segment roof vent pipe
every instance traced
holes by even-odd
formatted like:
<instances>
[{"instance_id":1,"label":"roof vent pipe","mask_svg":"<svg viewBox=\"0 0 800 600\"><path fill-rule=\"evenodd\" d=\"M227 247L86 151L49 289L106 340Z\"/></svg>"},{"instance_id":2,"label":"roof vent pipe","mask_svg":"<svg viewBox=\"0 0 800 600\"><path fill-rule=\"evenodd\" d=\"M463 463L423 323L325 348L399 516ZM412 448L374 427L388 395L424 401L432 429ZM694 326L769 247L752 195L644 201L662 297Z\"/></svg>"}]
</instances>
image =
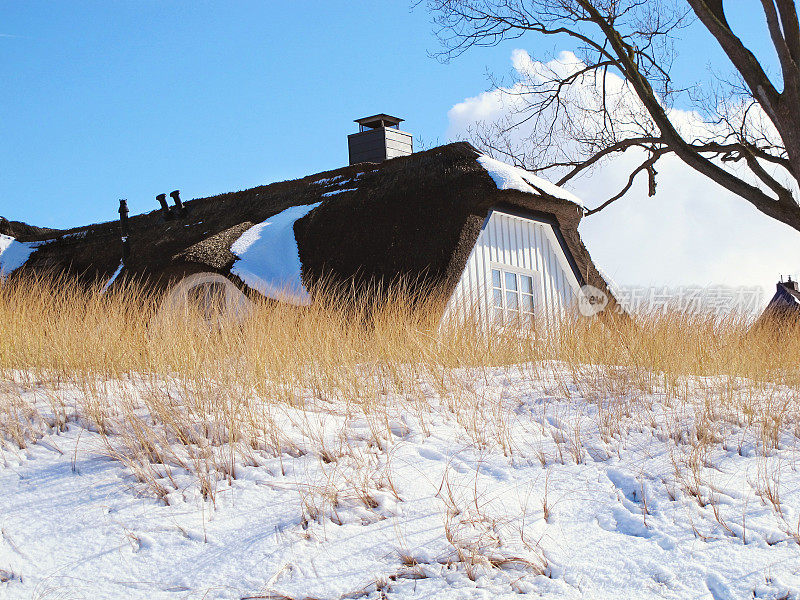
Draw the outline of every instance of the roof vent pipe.
<instances>
[{"instance_id":1,"label":"roof vent pipe","mask_svg":"<svg viewBox=\"0 0 800 600\"><path fill-rule=\"evenodd\" d=\"M171 217L170 209L166 200L166 194L162 193L156 196L156 200L160 203L163 218L166 220L170 219Z\"/></svg>"},{"instance_id":2,"label":"roof vent pipe","mask_svg":"<svg viewBox=\"0 0 800 600\"><path fill-rule=\"evenodd\" d=\"M184 211L184 206L180 198L180 190L174 190L168 195L173 199L175 208L179 211Z\"/></svg>"},{"instance_id":3,"label":"roof vent pipe","mask_svg":"<svg viewBox=\"0 0 800 600\"><path fill-rule=\"evenodd\" d=\"M120 229L123 253L122 260L123 265L127 268L130 254L129 231L128 217L129 211L126 199L119 199L120 204L119 211L120 217Z\"/></svg>"}]
</instances>

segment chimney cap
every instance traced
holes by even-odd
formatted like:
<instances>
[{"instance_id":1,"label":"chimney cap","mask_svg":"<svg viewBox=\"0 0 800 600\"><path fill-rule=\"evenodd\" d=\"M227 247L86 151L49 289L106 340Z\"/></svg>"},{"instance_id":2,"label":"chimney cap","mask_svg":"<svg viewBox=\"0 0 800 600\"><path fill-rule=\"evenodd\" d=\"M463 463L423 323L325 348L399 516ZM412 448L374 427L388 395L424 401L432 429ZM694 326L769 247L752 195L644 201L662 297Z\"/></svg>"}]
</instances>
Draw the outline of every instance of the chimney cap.
<instances>
[{"instance_id":1,"label":"chimney cap","mask_svg":"<svg viewBox=\"0 0 800 600\"><path fill-rule=\"evenodd\" d=\"M380 113L375 115L354 120L354 122L358 123L362 128L397 127L399 123L404 121L404 119L392 116L384 113Z\"/></svg>"}]
</instances>

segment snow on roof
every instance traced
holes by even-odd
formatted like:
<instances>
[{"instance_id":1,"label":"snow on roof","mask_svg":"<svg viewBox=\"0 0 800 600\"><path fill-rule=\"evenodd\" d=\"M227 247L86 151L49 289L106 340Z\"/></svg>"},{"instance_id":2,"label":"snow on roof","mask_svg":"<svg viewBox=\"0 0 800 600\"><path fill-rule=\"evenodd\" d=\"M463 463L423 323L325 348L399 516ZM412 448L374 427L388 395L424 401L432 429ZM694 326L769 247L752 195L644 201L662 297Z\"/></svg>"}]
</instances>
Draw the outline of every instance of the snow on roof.
<instances>
[{"instance_id":1,"label":"snow on roof","mask_svg":"<svg viewBox=\"0 0 800 600\"><path fill-rule=\"evenodd\" d=\"M500 190L512 189L539 196L544 194L575 203L582 207L584 206L583 201L573 194L554 184L523 169L508 164L485 155L481 155L476 160L490 175Z\"/></svg>"},{"instance_id":2,"label":"snow on roof","mask_svg":"<svg viewBox=\"0 0 800 600\"><path fill-rule=\"evenodd\" d=\"M342 193L344 192L357 191L357 188L348 188L344 189L340 189L327 192L326 192L320 195L323 197L327 197Z\"/></svg>"},{"instance_id":3,"label":"snow on roof","mask_svg":"<svg viewBox=\"0 0 800 600\"><path fill-rule=\"evenodd\" d=\"M19 242L13 237L2 234L0 234L0 276L5 276L10 274L25 263L29 257L42 242Z\"/></svg>"},{"instance_id":4,"label":"snow on roof","mask_svg":"<svg viewBox=\"0 0 800 600\"><path fill-rule=\"evenodd\" d=\"M358 173L351 177L347 178L343 175L337 175L332 177L319 179L311 182L312 185L331 186L339 186L349 184L358 180L366 173L376 171L373 168L372 170Z\"/></svg>"},{"instance_id":5,"label":"snow on roof","mask_svg":"<svg viewBox=\"0 0 800 600\"><path fill-rule=\"evenodd\" d=\"M311 182L312 184L323 185L329 185L340 180L345 177L342 175L337 175L332 177L319 179Z\"/></svg>"},{"instance_id":6,"label":"snow on roof","mask_svg":"<svg viewBox=\"0 0 800 600\"><path fill-rule=\"evenodd\" d=\"M291 207L248 229L231 245L231 252L238 257L230 272L239 277L246 285L270 298L279 299L299 305L306 305L310 303L310 297L301 279L301 265L293 227L296 222L322 203L318 203Z\"/></svg>"},{"instance_id":7,"label":"snow on roof","mask_svg":"<svg viewBox=\"0 0 800 600\"><path fill-rule=\"evenodd\" d=\"M124 262L120 262L119 266L108 281L104 285L102 289L102 293L105 293L114 282L120 274L124 266Z\"/></svg>"}]
</instances>

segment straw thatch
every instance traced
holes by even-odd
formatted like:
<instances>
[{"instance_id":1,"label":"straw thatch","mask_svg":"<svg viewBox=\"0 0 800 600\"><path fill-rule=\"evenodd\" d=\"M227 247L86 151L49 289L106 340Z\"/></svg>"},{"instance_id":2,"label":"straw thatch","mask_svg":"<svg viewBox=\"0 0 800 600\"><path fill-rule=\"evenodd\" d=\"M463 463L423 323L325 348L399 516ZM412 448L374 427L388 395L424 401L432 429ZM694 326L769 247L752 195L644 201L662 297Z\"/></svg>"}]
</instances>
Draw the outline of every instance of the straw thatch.
<instances>
[{"instance_id":1,"label":"straw thatch","mask_svg":"<svg viewBox=\"0 0 800 600\"><path fill-rule=\"evenodd\" d=\"M124 273L162 287L191 272L213 271L228 275L236 258L229 248L244 230L292 206L323 203L294 225L305 283L322 280L348 283L390 283L400 278L412 279L426 289L434 288L448 294L454 289L487 216L493 208L505 208L551 221L579 280L609 291L577 233L583 209L570 201L546 195L538 196L513 190L499 190L485 169L475 161L478 151L463 141L375 164L364 163L293 180L186 202L188 213L183 219L165 221L158 210L130 218L131 258ZM107 278L118 268L122 256L118 222L109 222L69 231L47 231L14 222L8 230L21 241L53 239L36 250L20 271L44 270L70 273L86 279Z\"/></svg>"},{"instance_id":2,"label":"straw thatch","mask_svg":"<svg viewBox=\"0 0 800 600\"><path fill-rule=\"evenodd\" d=\"M773 322L779 322L787 319L795 321L800 320L800 292L798 289L798 282L790 281L777 283L776 288L776 292L759 318L758 323Z\"/></svg>"},{"instance_id":3,"label":"straw thatch","mask_svg":"<svg viewBox=\"0 0 800 600\"><path fill-rule=\"evenodd\" d=\"M0 235L5 235L13 237L17 239L23 239L26 241L38 241L48 239L60 233L58 230L33 226L19 221L9 221L0 215Z\"/></svg>"}]
</instances>

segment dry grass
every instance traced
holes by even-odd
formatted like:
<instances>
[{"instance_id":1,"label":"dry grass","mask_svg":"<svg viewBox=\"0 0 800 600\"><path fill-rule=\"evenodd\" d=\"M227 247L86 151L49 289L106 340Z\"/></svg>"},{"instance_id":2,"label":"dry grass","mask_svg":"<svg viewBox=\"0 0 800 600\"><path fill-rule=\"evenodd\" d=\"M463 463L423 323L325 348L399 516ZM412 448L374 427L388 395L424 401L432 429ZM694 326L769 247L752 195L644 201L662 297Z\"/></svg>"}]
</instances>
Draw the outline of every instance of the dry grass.
<instances>
[{"instance_id":1,"label":"dry grass","mask_svg":"<svg viewBox=\"0 0 800 600\"><path fill-rule=\"evenodd\" d=\"M385 303L374 296L344 303L341 295L325 294L311 307L302 308L256 299L253 311L242 321L217 322L212 328L195 312L163 308L156 297L129 283L104 294L99 286L86 288L70 280L12 280L0 285L0 368L33 370L56 381L74 381L81 373L109 380L133 373L176 376L186 381L229 375L252 386L270 385L269 396L282 391L280 399L291 399L296 384L306 385L321 394L339 395L354 384L353 368L368 366L371 373L380 372L383 384L404 393L408 369L422 369L435 375L437 384L447 387L452 368L487 367L552 360L564 361L588 385L599 376L603 388L618 386L617 393L635 386L650 394L658 390L679 397L682 376L693 375L715 378L712 392L722 401L742 398L741 379L754 383L800 385L798 362L800 323L751 330L749 319L736 315L718 320L709 316L662 313L629 318L567 320L537 333L486 331L472 322L439 327L436 299L412 305L402 288ZM606 366L620 367L610 381Z\"/></svg>"},{"instance_id":2,"label":"dry grass","mask_svg":"<svg viewBox=\"0 0 800 600\"><path fill-rule=\"evenodd\" d=\"M168 504L179 474L192 474L206 499L214 503L218 487L236 478L238 465L257 465L265 457L315 455L325 478L300 489L306 522L336 516L338 506L361 506L367 520L383 518L374 495L384 493L398 497L388 466L393 441L404 437L404 425L398 414L411 415L424 432L433 409L446 411L462 427L476 448L497 448L513 461L518 452L509 409L482 388L490 373L515 366L531 380L552 380L554 396L579 396L597 407L597 425L609 456L627 427L659 427L674 441L672 494L681 491L702 506L712 505L716 519L727 528L703 473L710 457L732 426L743 431L739 449L751 439L764 457L800 432L800 325L753 329L748 319L662 314L625 318L567 320L539 332L486 330L474 323L438 324L435 298L419 306L401 289L384 303L369 297L343 303L341 296L323 293L312 307L298 308L257 298L246 319L207 323L198 312L163 308L157 298L129 283L102 294L100 287L85 288L70 280L11 280L0 284L0 443L24 447L73 419L102 434L109 455L127 465L144 488ZM478 512L457 519L455 503L446 530L471 576L475 565L492 563L493 530ZM592 449L584 449L582 416L574 414L554 437L556 452L537 451L542 466L551 461L581 463ZM329 435L323 422L294 422L296 433L286 423L287 410L312 420L321 413L301 410L310 404L343 416L364 418L367 444L355 446L349 434ZM760 498L782 516L777 474L764 472L754 484ZM476 539L462 540L465 523L481 528ZM544 487L543 518L549 522L552 504ZM663 415L649 406L655 396L670 409ZM48 406L47 412L22 396L26 390ZM53 390L74 389L71 403ZM798 524L786 522L787 534L797 536Z\"/></svg>"},{"instance_id":3,"label":"dry grass","mask_svg":"<svg viewBox=\"0 0 800 600\"><path fill-rule=\"evenodd\" d=\"M272 429L269 408L252 398L269 399L268 405L298 406L309 399L335 402L372 415L371 426L378 445L388 430L376 408L395 396L424 407L431 389L446 401L479 445L498 441L506 453L514 453L503 413L461 371L466 368L482 370L522 364L532 378L569 372L569 383L560 377L557 393L566 396L577 393L599 406L603 436L611 441L642 396L658 394L681 401L700 396L709 401L698 413L698 423L708 425L691 432L675 431L677 437L688 435L699 453L720 417L713 411L734 412L747 425L758 424L761 445L776 448L783 427L795 407L785 390L800 390L800 324L752 330L748 319L659 314L628 318L566 320L539 332L487 331L475 323L438 324L436 299L414 305L402 290L383 303L374 298L343 302L341 296L323 293L314 305L303 309L258 298L246 319L207 323L197 312L163 307L156 297L130 283L103 294L100 286L87 288L69 280L12 280L0 286L0 368L4 381L21 380L29 386L37 385L51 404L55 427L64 426L68 410L49 389L68 383L81 389L83 415L101 431L116 429L122 416L148 458L158 458L160 444L175 441L204 448L189 459L198 468L225 460L231 472L236 458L217 456L211 449L237 440L254 449L268 447L279 453L292 445ZM0 413L0 434L20 445L36 437L36 415L7 388ZM146 381L146 393L140 398L128 398L109 407L103 400L113 386L132 377ZM580 422L563 438L564 453L582 461ZM166 439L155 438L136 411L138 401L147 405L148 415L165 425Z\"/></svg>"}]
</instances>

